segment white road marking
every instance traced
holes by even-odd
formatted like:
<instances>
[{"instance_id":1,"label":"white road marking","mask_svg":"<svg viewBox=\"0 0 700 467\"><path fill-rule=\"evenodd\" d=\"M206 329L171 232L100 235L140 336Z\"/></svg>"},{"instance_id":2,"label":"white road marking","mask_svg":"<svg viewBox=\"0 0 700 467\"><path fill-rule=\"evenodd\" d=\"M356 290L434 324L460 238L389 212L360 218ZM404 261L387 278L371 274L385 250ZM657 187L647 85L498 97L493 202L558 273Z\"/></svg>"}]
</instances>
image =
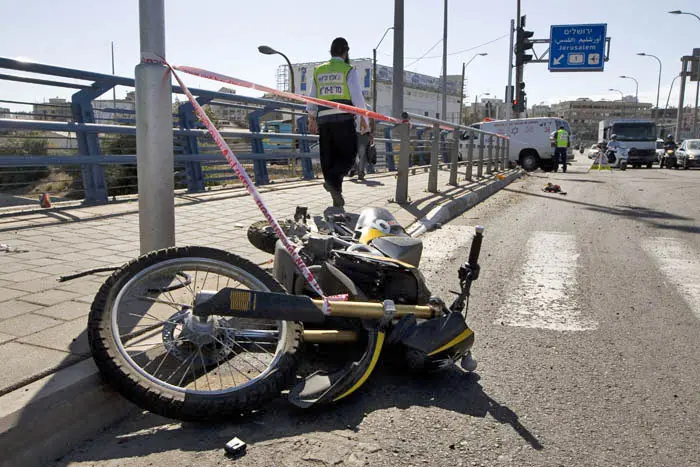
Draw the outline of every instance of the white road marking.
<instances>
[{"instance_id":1,"label":"white road marking","mask_svg":"<svg viewBox=\"0 0 700 467\"><path fill-rule=\"evenodd\" d=\"M672 283L685 300L697 318L700 319L700 260L697 253L682 240L668 237L655 237L642 240L642 246L656 261L668 281Z\"/></svg>"},{"instance_id":2,"label":"white road marking","mask_svg":"<svg viewBox=\"0 0 700 467\"><path fill-rule=\"evenodd\" d=\"M559 331L583 331L596 329L599 325L596 321L583 317L574 293L577 287L577 261L579 254L577 250L575 237L570 234L558 232L534 232L527 243L527 258L523 268L520 283L509 294L501 310L502 318L495 322L516 327L536 328Z\"/></svg>"}]
</instances>

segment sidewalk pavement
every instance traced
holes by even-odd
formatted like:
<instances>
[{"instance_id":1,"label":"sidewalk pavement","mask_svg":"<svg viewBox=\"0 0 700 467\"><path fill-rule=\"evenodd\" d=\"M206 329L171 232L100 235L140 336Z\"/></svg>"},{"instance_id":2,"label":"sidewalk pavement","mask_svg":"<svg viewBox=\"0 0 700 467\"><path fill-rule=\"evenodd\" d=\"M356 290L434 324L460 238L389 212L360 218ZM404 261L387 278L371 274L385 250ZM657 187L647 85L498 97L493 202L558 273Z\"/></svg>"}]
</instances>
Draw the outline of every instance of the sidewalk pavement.
<instances>
[{"instance_id":1,"label":"sidewalk pavement","mask_svg":"<svg viewBox=\"0 0 700 467\"><path fill-rule=\"evenodd\" d=\"M56 282L59 276L101 267L119 266L139 255L138 203L133 200L100 206L57 208L27 212L0 212L0 242L27 252L0 253L0 396L89 357L86 333L86 320L93 297L109 273L102 273L61 283ZM176 245L204 245L234 252L259 264L272 257L254 248L246 239L246 229L252 222L264 219L250 196L242 189L176 196ZM357 212L366 206L383 206L389 209L404 226L408 226L444 202L470 192L494 180L492 176L473 183L461 182L456 188L448 185L449 171L439 170L438 194L427 193L428 174L421 171L409 177L409 204L399 205L388 201L395 195L395 174L371 176L364 182L346 181L344 191L347 212ZM308 205L310 213L320 214L330 203L330 197L317 181L262 187L262 196L277 219L292 217L296 205Z\"/></svg>"}]
</instances>

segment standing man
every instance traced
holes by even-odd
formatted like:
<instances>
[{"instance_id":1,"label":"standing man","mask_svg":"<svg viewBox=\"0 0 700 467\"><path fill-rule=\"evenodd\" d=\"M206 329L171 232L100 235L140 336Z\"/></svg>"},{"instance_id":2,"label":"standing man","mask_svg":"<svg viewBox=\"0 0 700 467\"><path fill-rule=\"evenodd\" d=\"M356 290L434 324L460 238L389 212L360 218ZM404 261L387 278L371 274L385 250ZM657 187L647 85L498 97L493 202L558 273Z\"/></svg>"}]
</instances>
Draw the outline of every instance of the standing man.
<instances>
[{"instance_id":1,"label":"standing man","mask_svg":"<svg viewBox=\"0 0 700 467\"><path fill-rule=\"evenodd\" d=\"M320 161L324 178L324 187L331 195L334 207L343 207L342 184L343 178L353 166L358 148L358 144L355 119L354 115L332 107L319 109L315 104L309 103L306 108L309 115L309 128L310 132L319 134ZM365 103L356 70L349 63L349 45L344 38L340 37L333 40L330 51L331 60L316 67L309 95L321 99L355 106L364 109ZM360 119L361 133L368 131L369 127L368 119L362 115Z\"/></svg>"},{"instance_id":2,"label":"standing man","mask_svg":"<svg viewBox=\"0 0 700 467\"><path fill-rule=\"evenodd\" d=\"M563 125L558 128L555 134L555 141L554 164L554 172L557 172L559 163L560 157L562 161L562 169L565 174L567 170L567 148L570 147L570 141L569 134L566 130Z\"/></svg>"}]
</instances>

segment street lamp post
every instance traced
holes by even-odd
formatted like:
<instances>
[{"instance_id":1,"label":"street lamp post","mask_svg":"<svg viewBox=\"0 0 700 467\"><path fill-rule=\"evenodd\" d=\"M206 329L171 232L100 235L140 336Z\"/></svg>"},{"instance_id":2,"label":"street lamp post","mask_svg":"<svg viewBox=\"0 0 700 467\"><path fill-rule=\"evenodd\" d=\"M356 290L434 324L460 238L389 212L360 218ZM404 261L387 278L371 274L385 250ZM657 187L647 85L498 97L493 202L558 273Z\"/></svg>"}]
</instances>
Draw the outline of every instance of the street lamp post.
<instances>
[{"instance_id":1,"label":"street lamp post","mask_svg":"<svg viewBox=\"0 0 700 467\"><path fill-rule=\"evenodd\" d=\"M286 61L288 65L290 74L289 92L295 93L294 70L291 62L286 55L270 47L265 45L258 46L258 51L263 54L268 55L273 55L277 54L282 56ZM295 117L293 112L291 115L291 132L295 134Z\"/></svg>"},{"instance_id":2,"label":"street lamp post","mask_svg":"<svg viewBox=\"0 0 700 467\"><path fill-rule=\"evenodd\" d=\"M698 98L700 94L700 79L696 86L696 98L693 116L693 136L695 138L698 107ZM700 21L700 17L696 14L679 10L675 10L667 12L671 14L682 15L688 15L693 16ZM677 133L678 135L680 130L677 127ZM679 113L682 111L679 105Z\"/></svg>"},{"instance_id":3,"label":"street lamp post","mask_svg":"<svg viewBox=\"0 0 700 467\"><path fill-rule=\"evenodd\" d=\"M697 15L693 13L688 12L684 12L680 10L676 10L672 11L667 12L671 14L681 15L681 14L694 16L696 18L699 20L700 20L700 16Z\"/></svg>"},{"instance_id":4,"label":"street lamp post","mask_svg":"<svg viewBox=\"0 0 700 467\"><path fill-rule=\"evenodd\" d=\"M636 78L630 76L622 75L619 77L625 79L630 79L634 81L636 85L635 98L635 117L637 114L637 110L639 105L638 98L638 82Z\"/></svg>"},{"instance_id":5,"label":"street lamp post","mask_svg":"<svg viewBox=\"0 0 700 467\"><path fill-rule=\"evenodd\" d=\"M674 78L670 87L664 111L664 120L666 117L667 111L673 87L676 81L681 75L679 74L674 77Z\"/></svg>"},{"instance_id":6,"label":"street lamp post","mask_svg":"<svg viewBox=\"0 0 700 467\"><path fill-rule=\"evenodd\" d=\"M463 103L464 97L464 91L465 71L467 66L476 58L480 56L485 56L489 53L479 53L472 56L470 60L463 64L462 71L462 87L460 96L461 96L460 103L459 116L459 120L458 122L461 126L462 122Z\"/></svg>"},{"instance_id":7,"label":"street lamp post","mask_svg":"<svg viewBox=\"0 0 700 467\"><path fill-rule=\"evenodd\" d=\"M636 54L639 56L644 56L651 57L657 60L657 61L659 65L659 71L657 89L656 107L657 111L657 113L659 108L660 86L662 71L662 63L660 59L656 56L651 54L643 53L645 52L641 52Z\"/></svg>"},{"instance_id":8,"label":"street lamp post","mask_svg":"<svg viewBox=\"0 0 700 467\"><path fill-rule=\"evenodd\" d=\"M372 110L377 113L377 51L379 47L389 31L394 29L393 25L392 27L387 28L382 37L377 45L373 50L372 82ZM375 122L376 121L372 120L372 130L375 131Z\"/></svg>"},{"instance_id":9,"label":"street lamp post","mask_svg":"<svg viewBox=\"0 0 700 467\"><path fill-rule=\"evenodd\" d=\"M624 95L622 91L617 89L610 88L609 91L614 92L619 92L621 97L621 101L624 101Z\"/></svg>"}]
</instances>

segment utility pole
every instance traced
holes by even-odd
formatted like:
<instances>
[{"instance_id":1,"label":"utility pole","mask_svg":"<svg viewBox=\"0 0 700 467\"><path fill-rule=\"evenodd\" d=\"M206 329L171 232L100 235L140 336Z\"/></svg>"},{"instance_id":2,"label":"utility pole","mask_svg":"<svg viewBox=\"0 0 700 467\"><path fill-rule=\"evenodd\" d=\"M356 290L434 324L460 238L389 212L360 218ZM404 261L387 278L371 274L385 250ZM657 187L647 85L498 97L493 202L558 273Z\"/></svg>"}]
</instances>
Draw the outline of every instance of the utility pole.
<instances>
[{"instance_id":1,"label":"utility pole","mask_svg":"<svg viewBox=\"0 0 700 467\"><path fill-rule=\"evenodd\" d=\"M392 116L399 119L404 110L403 94L404 76L404 0L395 0L394 23L394 41L393 64L392 89Z\"/></svg>"},{"instance_id":2,"label":"utility pole","mask_svg":"<svg viewBox=\"0 0 700 467\"><path fill-rule=\"evenodd\" d=\"M466 63L463 62L461 81L460 107L459 110L459 119L458 124L461 125L463 124L462 115L463 117L463 111L464 89L465 73L466 67Z\"/></svg>"},{"instance_id":3,"label":"utility pole","mask_svg":"<svg viewBox=\"0 0 700 467\"><path fill-rule=\"evenodd\" d=\"M444 0L444 17L443 40L443 64L442 76L442 103L441 116L442 120L447 121L447 29L448 7L448 0Z\"/></svg>"},{"instance_id":4,"label":"utility pole","mask_svg":"<svg viewBox=\"0 0 700 467\"><path fill-rule=\"evenodd\" d=\"M518 64L520 65L516 65L515 82L516 89L519 89L519 85L523 80L523 64ZM518 30L522 27L521 22L521 0L517 0L517 4L516 27ZM520 105L521 97L519 91L516 91L516 99ZM519 110L515 110L515 118L519 118L520 114Z\"/></svg>"},{"instance_id":5,"label":"utility pole","mask_svg":"<svg viewBox=\"0 0 700 467\"><path fill-rule=\"evenodd\" d=\"M680 75L681 79L680 88L678 110L676 122L676 128L675 137L676 141L680 141L681 137L681 128L683 113L683 109L685 93L686 80L687 72L687 68L688 62L692 57L685 56L681 58L682 63L682 67Z\"/></svg>"},{"instance_id":6,"label":"utility pole","mask_svg":"<svg viewBox=\"0 0 700 467\"><path fill-rule=\"evenodd\" d=\"M113 77L115 74L115 70L114 49L114 43L115 42L111 41L111 57L112 73ZM116 110L116 86L112 87L113 93L113 106Z\"/></svg>"},{"instance_id":7,"label":"utility pole","mask_svg":"<svg viewBox=\"0 0 700 467\"><path fill-rule=\"evenodd\" d=\"M511 118L513 97L512 93L513 89L512 85L513 63L514 40L515 26L515 20L511 20L510 25L510 40L508 64L508 80L506 92L506 119L507 123L506 127L507 131L507 136L510 136L510 122Z\"/></svg>"}]
</instances>

